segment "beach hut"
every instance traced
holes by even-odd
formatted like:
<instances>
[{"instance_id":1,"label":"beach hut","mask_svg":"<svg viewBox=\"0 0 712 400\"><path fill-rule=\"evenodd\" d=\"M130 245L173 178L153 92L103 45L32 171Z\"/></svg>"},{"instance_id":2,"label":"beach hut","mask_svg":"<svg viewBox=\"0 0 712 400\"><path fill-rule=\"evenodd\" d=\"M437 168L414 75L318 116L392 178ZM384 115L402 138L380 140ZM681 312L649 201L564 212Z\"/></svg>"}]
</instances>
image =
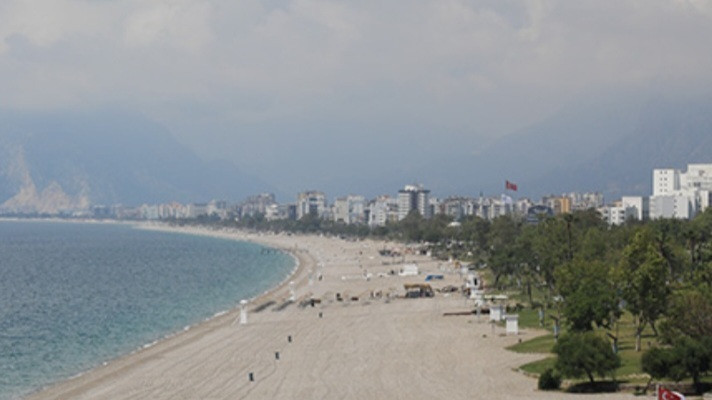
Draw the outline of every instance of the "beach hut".
<instances>
[{"instance_id":1,"label":"beach hut","mask_svg":"<svg viewBox=\"0 0 712 400\"><path fill-rule=\"evenodd\" d=\"M480 278L479 278L478 274L474 273L467 273L466 286L470 294L470 298L475 300L479 303L483 303L483 296L484 292L482 291L481 282Z\"/></svg>"},{"instance_id":2,"label":"beach hut","mask_svg":"<svg viewBox=\"0 0 712 400\"><path fill-rule=\"evenodd\" d=\"M514 314L510 315L506 315L505 319L506 321L506 334L508 335L512 334L513 335L518 335L518 315Z\"/></svg>"},{"instance_id":3,"label":"beach hut","mask_svg":"<svg viewBox=\"0 0 712 400\"><path fill-rule=\"evenodd\" d=\"M503 305L499 304L498 305L494 305L490 307L490 320L493 321L500 321L504 319L504 309Z\"/></svg>"},{"instance_id":4,"label":"beach hut","mask_svg":"<svg viewBox=\"0 0 712 400\"><path fill-rule=\"evenodd\" d=\"M406 291L406 298L414 298L429 297L433 297L434 293L432 288L429 284L419 283L412 284L403 284Z\"/></svg>"},{"instance_id":5,"label":"beach hut","mask_svg":"<svg viewBox=\"0 0 712 400\"><path fill-rule=\"evenodd\" d=\"M400 276L417 276L419 273L418 266L415 264L405 264L399 273Z\"/></svg>"}]
</instances>

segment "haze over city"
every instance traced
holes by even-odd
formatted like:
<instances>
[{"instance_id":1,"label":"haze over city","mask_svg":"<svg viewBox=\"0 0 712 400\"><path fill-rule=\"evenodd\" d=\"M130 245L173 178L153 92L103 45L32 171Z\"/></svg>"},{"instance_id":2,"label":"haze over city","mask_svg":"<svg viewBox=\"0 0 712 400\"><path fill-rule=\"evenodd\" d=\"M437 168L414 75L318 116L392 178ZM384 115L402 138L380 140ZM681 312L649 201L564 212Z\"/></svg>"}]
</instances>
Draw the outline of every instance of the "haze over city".
<instances>
[{"instance_id":1,"label":"haze over city","mask_svg":"<svg viewBox=\"0 0 712 400\"><path fill-rule=\"evenodd\" d=\"M712 398L712 45L712 0L0 0L0 400L273 399L522 399L601 400L663 399Z\"/></svg>"},{"instance_id":2,"label":"haze over city","mask_svg":"<svg viewBox=\"0 0 712 400\"><path fill-rule=\"evenodd\" d=\"M91 170L54 175L58 169L31 163L29 159L69 159L61 143L94 141L96 145L81 144L82 161L72 164L72 169L84 169L90 154L107 141L117 157L171 138L207 163L226 162L237 167L241 180L232 172L220 177L246 189L226 194L235 197L266 190L291 197L300 190L317 189L335 195L359 192L370 196L392 192L406 183L423 182L438 195L496 193L506 178L520 183L522 195L535 195L564 190L592 190L615 194L650 192L650 170L655 167L681 168L689 162L707 162L712 88L712 4L705 1L428 1L424 2L224 1L5 1L0 7L0 83L3 132L54 136L60 146L33 156L26 139L5 138L5 152L22 147L29 172L36 183L57 181L68 193L87 186L101 200L127 201L120 184L105 189L91 183ZM18 191L15 157L7 155L0 169L5 180L3 201ZM140 193L148 201L171 200L177 191L162 196ZM173 185L198 188L194 181L174 181ZM126 126L140 126L128 141ZM648 152L638 151L647 140L653 142ZM155 140L155 131L166 137ZM117 171L129 168L116 163Z\"/></svg>"}]
</instances>

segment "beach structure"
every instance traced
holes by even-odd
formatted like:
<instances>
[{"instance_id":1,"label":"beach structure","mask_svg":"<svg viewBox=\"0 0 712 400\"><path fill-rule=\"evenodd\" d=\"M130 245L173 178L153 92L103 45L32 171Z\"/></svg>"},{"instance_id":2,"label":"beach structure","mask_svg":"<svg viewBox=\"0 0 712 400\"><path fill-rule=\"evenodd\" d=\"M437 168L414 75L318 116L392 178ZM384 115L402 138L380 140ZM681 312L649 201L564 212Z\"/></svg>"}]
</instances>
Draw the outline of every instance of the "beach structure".
<instances>
[{"instance_id":1,"label":"beach structure","mask_svg":"<svg viewBox=\"0 0 712 400\"><path fill-rule=\"evenodd\" d=\"M398 274L401 276L416 276L419 274L419 270L417 265L415 264L405 264Z\"/></svg>"},{"instance_id":2,"label":"beach structure","mask_svg":"<svg viewBox=\"0 0 712 400\"><path fill-rule=\"evenodd\" d=\"M519 334L518 327L518 315L515 314L505 315L506 325L506 334L509 335L517 335Z\"/></svg>"},{"instance_id":3,"label":"beach structure","mask_svg":"<svg viewBox=\"0 0 712 400\"><path fill-rule=\"evenodd\" d=\"M412 298L431 297L435 296L432 288L429 284L421 283L415 283L411 284L403 284L406 291L406 298Z\"/></svg>"},{"instance_id":4,"label":"beach structure","mask_svg":"<svg viewBox=\"0 0 712 400\"><path fill-rule=\"evenodd\" d=\"M475 303L480 305L484 303L484 291L482 290L482 286L481 281L479 277L476 273L468 273L465 284L468 291L470 299L473 299L477 302Z\"/></svg>"},{"instance_id":5,"label":"beach structure","mask_svg":"<svg viewBox=\"0 0 712 400\"><path fill-rule=\"evenodd\" d=\"M504 312L504 306L500 304L498 304L490 307L490 320L495 322L503 320L505 315Z\"/></svg>"},{"instance_id":6,"label":"beach structure","mask_svg":"<svg viewBox=\"0 0 712 400\"><path fill-rule=\"evenodd\" d=\"M240 301L240 317L239 315L240 324L247 324L247 303L249 303L245 300Z\"/></svg>"}]
</instances>

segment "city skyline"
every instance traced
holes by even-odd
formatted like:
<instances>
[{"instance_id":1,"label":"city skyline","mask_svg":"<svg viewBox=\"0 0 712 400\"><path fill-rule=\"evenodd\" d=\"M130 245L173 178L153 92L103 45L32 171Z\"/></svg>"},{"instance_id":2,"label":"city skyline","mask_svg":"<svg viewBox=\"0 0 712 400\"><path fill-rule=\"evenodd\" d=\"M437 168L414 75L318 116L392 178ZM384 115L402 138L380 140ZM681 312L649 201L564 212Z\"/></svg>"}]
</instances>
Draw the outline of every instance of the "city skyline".
<instances>
[{"instance_id":1,"label":"city skyline","mask_svg":"<svg viewBox=\"0 0 712 400\"><path fill-rule=\"evenodd\" d=\"M183 204L176 201L158 204L144 204L134 207L83 204L81 208L65 208L52 211L23 208L22 197L11 199L0 207L0 215L47 215L84 218L145 219L149 220L210 218L242 220L248 218L263 218L267 220L301 220L308 216L348 224L358 224L376 227L402 221L414 211L426 220L436 215L446 215L456 222L471 215L490 221L502 216L514 215L529 221L538 221L540 214L552 216L592 209L609 225L620 225L630 220L691 219L703 212L712 204L712 164L687 164L687 170L663 168L652 169L653 190L649 195L639 196L628 195L605 203L604 195L599 192L568 192L543 196L538 202L526 197L512 198L519 185L508 180L504 180L504 189L501 195L472 197L460 195L439 198L430 195L431 191L420 183L405 184L394 196L386 194L371 198L355 193L333 197L331 203L326 193L314 189L297 193L294 202L279 202L273 193L257 193L235 203L214 199L209 202Z\"/></svg>"}]
</instances>

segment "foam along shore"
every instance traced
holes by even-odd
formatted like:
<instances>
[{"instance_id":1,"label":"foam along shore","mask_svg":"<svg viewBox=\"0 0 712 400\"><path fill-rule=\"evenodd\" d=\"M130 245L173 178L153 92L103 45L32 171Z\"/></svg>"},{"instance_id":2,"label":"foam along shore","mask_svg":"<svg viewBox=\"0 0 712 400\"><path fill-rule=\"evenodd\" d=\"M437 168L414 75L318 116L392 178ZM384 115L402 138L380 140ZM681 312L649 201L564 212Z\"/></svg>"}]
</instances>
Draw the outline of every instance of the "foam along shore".
<instances>
[{"instance_id":1,"label":"foam along shore","mask_svg":"<svg viewBox=\"0 0 712 400\"><path fill-rule=\"evenodd\" d=\"M160 226L143 227L257 242L273 248L289 250L298 260L299 266L284 283L247 303L247 323L241 325L237 308L141 350L31 395L29 399L351 399L378 398L416 399L435 398L464 399L476 398L525 399L575 398L580 396L536 391L536 381L516 371L516 367L540 356L508 352L505 347L537 333L524 331L518 336L504 336L504 328L497 328L493 336L491 324L473 315L443 316L447 313L472 309L472 304L459 293L437 293L432 298L404 299L404 284L423 282L427 274L442 274L444 279L431 285L436 288L463 283L454 265L418 254L395 258L381 256L378 250L398 245L371 241L353 241L315 236L249 234L242 232ZM406 263L417 263L421 275L401 277L396 273ZM625 394L607 394L587 397L606 399L634 398Z\"/></svg>"}]
</instances>

